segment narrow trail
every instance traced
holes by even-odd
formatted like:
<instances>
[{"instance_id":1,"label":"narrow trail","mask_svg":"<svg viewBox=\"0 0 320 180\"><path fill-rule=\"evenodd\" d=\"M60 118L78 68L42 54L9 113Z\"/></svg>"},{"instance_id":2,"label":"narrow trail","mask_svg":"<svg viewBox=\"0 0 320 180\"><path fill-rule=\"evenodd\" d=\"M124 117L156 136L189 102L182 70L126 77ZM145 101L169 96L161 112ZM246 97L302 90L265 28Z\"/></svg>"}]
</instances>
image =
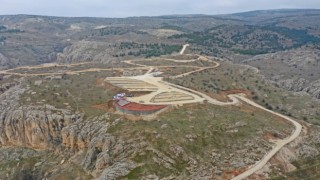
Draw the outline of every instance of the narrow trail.
<instances>
[{"instance_id":1,"label":"narrow trail","mask_svg":"<svg viewBox=\"0 0 320 180\"><path fill-rule=\"evenodd\" d=\"M125 61L125 63L138 66L138 67L118 68L92 68L80 70L69 70L61 72L57 72L39 73L23 73L13 72L11 71L22 69L29 69L27 70L35 69L39 69L51 67L69 67L76 66L84 64L90 64L88 63L82 63L65 65L63 64L51 64L49 67L48 65L44 66L33 66L35 67L29 66L19 67L11 69L5 70L0 70L0 74L9 75L15 75L25 77L37 76L54 75L60 75L65 74L72 75L76 75L81 73L92 72L108 71L115 70L148 70L147 74L152 72L151 68L154 69L152 67L135 63L133 63L130 61ZM200 68L197 66L180 66L176 65L178 66L156 66L159 68L174 68L183 67L196 68Z\"/></svg>"},{"instance_id":2,"label":"narrow trail","mask_svg":"<svg viewBox=\"0 0 320 180\"><path fill-rule=\"evenodd\" d=\"M66 64L49 63L48 63L35 66L22 66L7 70L5 71L9 71L22 69L29 69L27 70L34 69L39 69L53 67L70 67L82 65L87 64L91 64L91 62L82 62L82 63Z\"/></svg>"},{"instance_id":3,"label":"narrow trail","mask_svg":"<svg viewBox=\"0 0 320 180\"><path fill-rule=\"evenodd\" d=\"M186 49L189 45L190 44L185 44L180 52L180 55L184 54L184 53Z\"/></svg>"},{"instance_id":4,"label":"narrow trail","mask_svg":"<svg viewBox=\"0 0 320 180\"><path fill-rule=\"evenodd\" d=\"M138 67L120 68L91 68L82 70L74 71L69 71L54 73L36 73L32 74L12 72L12 71L22 69L38 69L52 67L71 67L86 64L88 64L88 62L73 64L45 64L37 66L30 66L18 67L13 69L3 70L0 71L0 74L26 76L58 75L65 74L76 74L88 72L94 72L114 70L120 70L131 69L129 70L140 69L147 70L147 74L140 76L127 77L130 78L144 81L147 83L153 84L159 88L161 92L170 91L174 90L183 92L190 95L190 96L194 97L194 100L185 101L185 103L194 103L206 101L211 104L222 106L233 105L239 105L243 102L260 109L280 117L288 121L294 125L295 129L293 133L288 137L284 139L275 141L274 146L271 151L266 154L262 159L252 166L247 170L241 174L231 179L234 180L239 180L244 179L248 177L261 169L268 163L271 158L275 156L278 151L283 147L296 139L299 135L301 133L302 127L298 122L291 118L270 110L260 105L245 97L241 94L232 94L228 95L229 101L225 102L219 101L203 93L196 91L192 89L181 86L164 81L162 77L153 77L152 73L155 68L151 66L140 64L132 60L124 61L127 64L133 65ZM204 60L211 61L217 63L213 66L206 67L192 66L155 66L158 68L163 68L186 67L197 68L199 69L170 77L173 78L178 78L190 75L190 74L200 72L209 69L213 69L219 67L220 63L210 60L206 57L198 55L199 57L197 60ZM158 92L154 92L144 97L147 103L152 103L150 100L156 95L160 93ZM196 60L184 60L164 59L162 60L184 63L195 62ZM181 51L180 54L184 54L185 49L190 45L186 44ZM162 104L160 103L153 103L155 104ZM170 104L175 104L174 102Z\"/></svg>"},{"instance_id":5,"label":"narrow trail","mask_svg":"<svg viewBox=\"0 0 320 180\"><path fill-rule=\"evenodd\" d=\"M190 75L191 74L199 72L210 69L216 68L220 66L220 63L216 62L215 61L216 65L215 66L207 67L200 68L196 70L192 71L177 75L173 76L169 77L173 79L179 78Z\"/></svg>"},{"instance_id":6,"label":"narrow trail","mask_svg":"<svg viewBox=\"0 0 320 180\"><path fill-rule=\"evenodd\" d=\"M174 68L179 67L183 67L198 68L195 70L191 71L177 75L172 76L168 77L174 79L190 75L191 74L199 72L210 69L216 68L220 66L220 63L210 60L209 59L209 58L200 55L196 55L199 57L197 59L185 60L178 60L165 58L160 60L169 61L180 63L189 63L198 61L202 60L205 61L209 61L215 63L215 64L216 65L207 67L193 66L155 66L159 68L170 67ZM131 60L123 61L128 64L137 66L142 67L146 67L150 68L148 72L145 74L150 74L155 68L154 66L150 66L138 63L136 62L147 61L153 61L153 59L148 59L144 60Z\"/></svg>"}]
</instances>

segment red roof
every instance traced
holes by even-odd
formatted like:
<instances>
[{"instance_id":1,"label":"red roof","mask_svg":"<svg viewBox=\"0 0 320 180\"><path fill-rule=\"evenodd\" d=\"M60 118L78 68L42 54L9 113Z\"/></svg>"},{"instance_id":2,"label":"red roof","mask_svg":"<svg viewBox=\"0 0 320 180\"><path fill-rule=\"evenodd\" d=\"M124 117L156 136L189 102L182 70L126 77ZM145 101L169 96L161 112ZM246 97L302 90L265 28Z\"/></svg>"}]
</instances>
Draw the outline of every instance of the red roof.
<instances>
[{"instance_id":1,"label":"red roof","mask_svg":"<svg viewBox=\"0 0 320 180\"><path fill-rule=\"evenodd\" d=\"M158 110L162 109L166 107L165 105L148 105L140 104L132 102L129 103L122 106L118 103L120 102L118 100L117 105L121 107L120 108L128 110L137 111L151 111Z\"/></svg>"}]
</instances>

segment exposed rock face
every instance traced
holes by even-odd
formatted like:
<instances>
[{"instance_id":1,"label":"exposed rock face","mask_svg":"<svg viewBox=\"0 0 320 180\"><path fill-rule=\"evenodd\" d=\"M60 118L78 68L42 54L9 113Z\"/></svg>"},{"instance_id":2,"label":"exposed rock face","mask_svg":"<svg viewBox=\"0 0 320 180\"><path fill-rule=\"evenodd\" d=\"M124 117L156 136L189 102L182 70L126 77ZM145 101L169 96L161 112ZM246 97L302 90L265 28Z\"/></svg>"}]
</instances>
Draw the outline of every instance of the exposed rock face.
<instances>
[{"instance_id":1,"label":"exposed rock face","mask_svg":"<svg viewBox=\"0 0 320 180\"><path fill-rule=\"evenodd\" d=\"M81 166L95 177L101 177L98 179L116 179L130 173L130 171L141 165L129 160L131 155L138 153L144 149L148 145L143 141L138 139L124 140L107 133L108 128L116 125L119 121L119 120L112 122L105 122L111 117L107 114L96 118L90 119L75 123L64 128L61 133L63 146L75 150L82 149L86 149L85 155L81 162Z\"/></svg>"},{"instance_id":2,"label":"exposed rock face","mask_svg":"<svg viewBox=\"0 0 320 180\"><path fill-rule=\"evenodd\" d=\"M34 105L25 106L19 104L19 95L23 93L27 90L18 85L11 88L5 92L0 97L0 146L8 146L29 147L37 149L44 149L67 155L64 160L59 162L67 163L71 161L69 156L76 156L76 164L80 165L83 169L97 179L115 179L126 176L134 169L143 165L130 160L138 154L152 154L150 161L173 172L177 170L177 165L182 164L190 174L190 176L185 174L173 174L167 179L185 179L190 177L193 179L211 179L214 169L224 171L229 169L218 169L222 163L228 163L222 158L228 155L221 156L213 154L212 164L204 164L200 157L196 157L190 156L184 148L178 144L171 144L168 152L161 151L148 142L141 136L132 137L118 136L109 133L109 128L115 128L123 119L116 119L108 114L92 118L85 118L79 113L75 113L69 110L62 109L58 109L49 105L36 106ZM260 155L249 157L243 160L243 156L239 155L234 166L238 167L245 166L245 164L252 164ZM189 135L186 140L189 138L194 141L199 137L196 135ZM250 144L246 146L258 149L258 145L256 146ZM162 125L162 128L168 128L167 125ZM264 154L266 150L261 150L261 154ZM242 126L242 124L237 123L236 126ZM144 179L151 178L153 176L148 176Z\"/></svg>"},{"instance_id":3,"label":"exposed rock face","mask_svg":"<svg viewBox=\"0 0 320 180\"><path fill-rule=\"evenodd\" d=\"M59 53L57 54L57 58L58 62L70 63L81 62L93 61L104 62L108 62L108 59L112 58L111 53L106 51L108 50L106 49L110 49L108 43L97 42L89 41L80 41L78 42L65 48L63 52L64 53Z\"/></svg>"},{"instance_id":4,"label":"exposed rock face","mask_svg":"<svg viewBox=\"0 0 320 180\"><path fill-rule=\"evenodd\" d=\"M126 175L130 173L130 171L137 167L138 165L135 163L131 161L126 161L124 162L117 162L111 166L105 169L99 179L102 180L114 180L118 178L116 177L121 177Z\"/></svg>"},{"instance_id":5,"label":"exposed rock face","mask_svg":"<svg viewBox=\"0 0 320 180\"><path fill-rule=\"evenodd\" d=\"M287 90L291 91L300 92L298 91L303 91L304 89L304 88L308 82L306 79L300 78L296 78L292 79L285 79L287 80L280 79L277 83L279 86Z\"/></svg>"},{"instance_id":6,"label":"exposed rock face","mask_svg":"<svg viewBox=\"0 0 320 180\"><path fill-rule=\"evenodd\" d=\"M42 107L34 106L19 106L19 94L23 93L25 89L21 89L20 86L17 86L12 88L0 96L0 145L5 146L20 146L44 149L50 148L58 144L61 140L61 136L60 131L66 126L83 118L79 115L73 115L70 111L57 109L49 105L41 106Z\"/></svg>"},{"instance_id":7,"label":"exposed rock face","mask_svg":"<svg viewBox=\"0 0 320 180\"><path fill-rule=\"evenodd\" d=\"M51 147L55 145L61 141L61 137L60 132L62 128L79 119L79 116L71 115L71 113L67 113L63 114L52 113L52 111L58 111L54 108L44 111L42 107L20 107L19 109L7 112L1 113L1 118L3 126L1 126L0 137L0 144L5 145L28 146L34 148L38 148L45 149Z\"/></svg>"},{"instance_id":8,"label":"exposed rock face","mask_svg":"<svg viewBox=\"0 0 320 180\"><path fill-rule=\"evenodd\" d=\"M258 68L263 75L274 84L288 91L308 93L311 96L315 98L320 99L320 59L320 50L316 48L308 47L303 47L296 49L290 50L267 54L262 55L258 55L248 59L242 61L242 63L250 65Z\"/></svg>"},{"instance_id":9,"label":"exposed rock face","mask_svg":"<svg viewBox=\"0 0 320 180\"><path fill-rule=\"evenodd\" d=\"M294 78L292 79L285 79L275 80L276 84L280 87L285 89L289 91L300 92L305 92L318 99L320 99L320 80L309 82L308 80L301 78Z\"/></svg>"},{"instance_id":10,"label":"exposed rock face","mask_svg":"<svg viewBox=\"0 0 320 180\"><path fill-rule=\"evenodd\" d=\"M306 88L304 90L310 94L314 97L318 99L320 99L320 79L312 83Z\"/></svg>"},{"instance_id":11,"label":"exposed rock face","mask_svg":"<svg viewBox=\"0 0 320 180\"><path fill-rule=\"evenodd\" d=\"M306 138L300 142L299 146L297 146L296 150L296 154L301 157L305 158L310 157L314 157L319 155L320 153L319 147L320 143L320 140L319 127L313 127L309 129L310 133L308 137L304 137Z\"/></svg>"},{"instance_id":12,"label":"exposed rock face","mask_svg":"<svg viewBox=\"0 0 320 180\"><path fill-rule=\"evenodd\" d=\"M114 179L127 174L138 165L132 161L128 161L129 156L145 146L145 144L134 140L126 142L107 133L108 128L117 124L118 120L111 122L105 122L110 118L108 114L95 118L84 120L82 115L78 113L73 113L69 110L59 109L49 105L41 106L19 106L19 96L27 89L23 89L19 86L14 86L0 96L0 147L10 146L27 147L38 149L58 150L69 149L76 153L80 150L84 150L86 153L81 161L81 166L95 177L101 177L101 179Z\"/></svg>"},{"instance_id":13,"label":"exposed rock face","mask_svg":"<svg viewBox=\"0 0 320 180\"><path fill-rule=\"evenodd\" d=\"M195 171L192 173L191 178L191 179L198 180L207 180L212 179L212 175L213 169L207 166L204 166L200 167Z\"/></svg>"}]
</instances>

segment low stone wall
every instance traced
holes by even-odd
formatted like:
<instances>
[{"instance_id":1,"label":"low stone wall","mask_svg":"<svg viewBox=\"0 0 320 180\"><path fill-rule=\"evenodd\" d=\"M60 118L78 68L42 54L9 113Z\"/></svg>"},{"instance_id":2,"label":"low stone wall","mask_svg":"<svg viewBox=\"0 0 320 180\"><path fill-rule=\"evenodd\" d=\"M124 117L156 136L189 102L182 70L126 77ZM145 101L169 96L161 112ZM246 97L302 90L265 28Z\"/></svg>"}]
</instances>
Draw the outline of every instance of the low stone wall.
<instances>
[{"instance_id":1,"label":"low stone wall","mask_svg":"<svg viewBox=\"0 0 320 180\"><path fill-rule=\"evenodd\" d=\"M120 106L117 103L116 105L116 110L123 113L133 115L140 116L144 115L148 115L153 114L165 108L166 107L164 107L160 109L146 111L142 111L132 110L124 109Z\"/></svg>"}]
</instances>

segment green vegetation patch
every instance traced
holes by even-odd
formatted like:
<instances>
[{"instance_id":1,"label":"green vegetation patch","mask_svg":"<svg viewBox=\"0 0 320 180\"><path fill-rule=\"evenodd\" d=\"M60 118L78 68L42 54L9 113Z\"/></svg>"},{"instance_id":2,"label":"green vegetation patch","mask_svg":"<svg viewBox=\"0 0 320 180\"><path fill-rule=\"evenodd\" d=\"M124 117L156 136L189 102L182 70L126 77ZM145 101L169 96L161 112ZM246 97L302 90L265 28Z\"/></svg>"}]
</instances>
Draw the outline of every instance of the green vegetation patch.
<instances>
[{"instance_id":1,"label":"green vegetation patch","mask_svg":"<svg viewBox=\"0 0 320 180\"><path fill-rule=\"evenodd\" d=\"M204 50L205 52L218 53L211 49L209 49L213 47L227 49L231 49L233 52L248 55L253 55L262 54L290 49L294 48L299 47L306 44L317 44L320 42L320 38L309 34L307 30L302 30L292 29L285 27L281 27L273 25L262 26L244 25L222 25L199 32L194 32L183 34L174 35L169 37L169 39L183 39L187 42L191 44L197 45L208 49Z\"/></svg>"},{"instance_id":2,"label":"green vegetation patch","mask_svg":"<svg viewBox=\"0 0 320 180\"><path fill-rule=\"evenodd\" d=\"M114 55L114 57L122 57L126 55L131 56L143 56L147 58L152 57L158 57L162 55L166 55L171 54L174 52L179 52L182 47L181 45L172 45L166 44L160 43L162 44L154 43L149 43L143 44L132 42L122 42L119 47L119 49L129 49L130 51L127 54L123 53ZM130 50L131 49L137 49L135 50Z\"/></svg>"}]
</instances>

